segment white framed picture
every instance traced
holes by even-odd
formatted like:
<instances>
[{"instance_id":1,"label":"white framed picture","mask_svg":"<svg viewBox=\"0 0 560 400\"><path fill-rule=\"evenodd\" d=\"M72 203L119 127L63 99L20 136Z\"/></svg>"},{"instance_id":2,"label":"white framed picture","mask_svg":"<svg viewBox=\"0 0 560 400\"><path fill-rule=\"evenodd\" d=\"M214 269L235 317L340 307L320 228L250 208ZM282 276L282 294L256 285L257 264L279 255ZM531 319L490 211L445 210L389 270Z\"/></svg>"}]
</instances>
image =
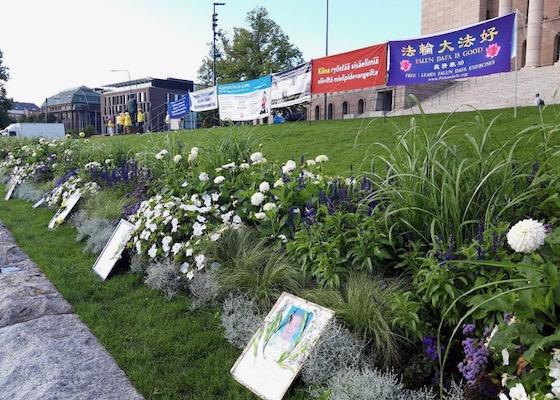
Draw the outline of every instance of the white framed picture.
<instances>
[{"instance_id":1,"label":"white framed picture","mask_svg":"<svg viewBox=\"0 0 560 400\"><path fill-rule=\"evenodd\" d=\"M53 229L62 224L73 208L77 203L81 196L79 189L78 191L69 196L69 197L58 210L48 224L48 229Z\"/></svg>"},{"instance_id":2,"label":"white framed picture","mask_svg":"<svg viewBox=\"0 0 560 400\"><path fill-rule=\"evenodd\" d=\"M17 181L15 178L11 178L7 185L6 189L6 193L5 200L9 200L11 197L17 185Z\"/></svg>"},{"instance_id":3,"label":"white framed picture","mask_svg":"<svg viewBox=\"0 0 560 400\"><path fill-rule=\"evenodd\" d=\"M289 388L325 328L334 315L333 311L293 295L284 292L280 297L265 319L264 323L254 335L230 371L235 379L263 399L272 400L281 400Z\"/></svg>"},{"instance_id":4,"label":"white framed picture","mask_svg":"<svg viewBox=\"0 0 560 400\"><path fill-rule=\"evenodd\" d=\"M135 228L135 225L123 219L121 219L103 249L92 268L103 280L105 280L118 260L119 260L126 245L130 239L132 233Z\"/></svg>"},{"instance_id":5,"label":"white framed picture","mask_svg":"<svg viewBox=\"0 0 560 400\"><path fill-rule=\"evenodd\" d=\"M53 191L49 191L45 193L37 202L33 204L32 208L37 208L46 202L49 196L52 192Z\"/></svg>"}]
</instances>

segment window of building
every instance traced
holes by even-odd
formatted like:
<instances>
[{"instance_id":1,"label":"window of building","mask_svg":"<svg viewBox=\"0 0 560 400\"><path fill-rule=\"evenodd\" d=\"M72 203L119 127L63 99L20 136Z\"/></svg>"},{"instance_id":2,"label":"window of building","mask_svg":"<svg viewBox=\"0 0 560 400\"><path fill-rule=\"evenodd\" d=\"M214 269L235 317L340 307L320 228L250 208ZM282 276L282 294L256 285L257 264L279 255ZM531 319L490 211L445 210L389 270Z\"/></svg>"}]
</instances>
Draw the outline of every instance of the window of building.
<instances>
[{"instance_id":1,"label":"window of building","mask_svg":"<svg viewBox=\"0 0 560 400\"><path fill-rule=\"evenodd\" d=\"M319 120L320 118L320 106L316 106L315 109L315 120Z\"/></svg>"},{"instance_id":2,"label":"window of building","mask_svg":"<svg viewBox=\"0 0 560 400\"><path fill-rule=\"evenodd\" d=\"M362 99L361 98L358 102L358 114L362 114L364 113L365 105L365 101Z\"/></svg>"},{"instance_id":3,"label":"window of building","mask_svg":"<svg viewBox=\"0 0 560 400\"><path fill-rule=\"evenodd\" d=\"M342 115L344 115L348 114L348 102L346 101L344 101L342 105Z\"/></svg>"},{"instance_id":4,"label":"window of building","mask_svg":"<svg viewBox=\"0 0 560 400\"><path fill-rule=\"evenodd\" d=\"M327 118L330 120L333 119L334 109L334 107L332 103L329 103L328 108L328 114Z\"/></svg>"}]
</instances>

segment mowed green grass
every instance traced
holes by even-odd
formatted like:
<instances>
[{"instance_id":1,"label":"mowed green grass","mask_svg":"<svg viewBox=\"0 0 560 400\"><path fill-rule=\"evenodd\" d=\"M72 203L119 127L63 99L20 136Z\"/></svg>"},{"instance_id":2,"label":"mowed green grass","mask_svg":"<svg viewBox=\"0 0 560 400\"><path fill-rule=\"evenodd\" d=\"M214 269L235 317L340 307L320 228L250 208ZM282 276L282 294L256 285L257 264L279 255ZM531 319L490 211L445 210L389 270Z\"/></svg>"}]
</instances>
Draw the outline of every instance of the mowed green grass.
<instances>
[{"instance_id":1,"label":"mowed green grass","mask_svg":"<svg viewBox=\"0 0 560 400\"><path fill-rule=\"evenodd\" d=\"M461 112L450 114L438 114L356 119L325 121L304 121L267 125L202 128L189 131L165 132L109 137L99 137L95 140L124 142L136 151L142 151L152 149L156 152L165 147L165 139L167 135L176 135L188 146L210 147L226 135L249 135L257 145L252 151L261 151L269 161L282 163L291 158L297 162L303 158L314 158L321 153L329 156L329 162L323 166L325 174L346 176L370 171L373 155L383 153L380 143L392 148L398 135L410 130L412 118L418 127L424 130L430 135L434 135L441 130L445 131L450 130L446 139L450 144L465 145L465 133L474 135L496 119L489 131L491 138L489 146L494 149L509 140L516 134L531 127L531 132L538 133L540 128L554 126L560 123L560 105L550 105L543 108L535 107L523 107L504 109ZM522 146L522 151L530 152L535 150L534 146ZM560 144L560 139L554 135L552 144ZM481 119L483 128L477 123L477 119ZM525 137L531 136L529 131Z\"/></svg>"},{"instance_id":2,"label":"mowed green grass","mask_svg":"<svg viewBox=\"0 0 560 400\"><path fill-rule=\"evenodd\" d=\"M139 274L128 272L125 266L106 281L102 282L92 270L96 257L83 253L84 244L75 242L76 233L70 225L63 225L50 232L46 225L55 212L44 208L32 209L31 204L15 199L7 201L1 199L0 218L13 234L17 242L72 305L76 312L113 356L138 390L148 399L256 399L250 391L234 381L229 372L241 352L224 340L219 315L220 308L191 311L189 298L179 297L169 301L162 293L146 288ZM324 153L331 159L325 166L326 174L350 176L351 166L354 172L367 171L374 154L383 151L378 142L391 148L397 136L411 127L411 116L402 117L287 123L276 125L229 127L114 137L96 137L91 140L123 142L135 151L150 149L156 152L164 148L167 134L176 135L188 146L211 147L218 140L229 135L252 135L256 151L261 151L269 161L283 162L289 159L311 158ZM498 147L526 128L532 128L537 135L544 125L556 125L559 108L548 105L544 110L534 107L519 108L515 119L512 109L480 112L486 123L499 116L491 130L492 146ZM432 136L441 129L452 129L447 140L459 145L465 144L465 133L472 133L481 128L474 123L476 112L449 114L415 116L418 125ZM305 399L306 395L300 383L296 383L287 395L288 399ZM529 153L539 150L530 143L532 135L527 132L528 145L521 150ZM558 144L558 138L553 136L552 144Z\"/></svg>"}]
</instances>

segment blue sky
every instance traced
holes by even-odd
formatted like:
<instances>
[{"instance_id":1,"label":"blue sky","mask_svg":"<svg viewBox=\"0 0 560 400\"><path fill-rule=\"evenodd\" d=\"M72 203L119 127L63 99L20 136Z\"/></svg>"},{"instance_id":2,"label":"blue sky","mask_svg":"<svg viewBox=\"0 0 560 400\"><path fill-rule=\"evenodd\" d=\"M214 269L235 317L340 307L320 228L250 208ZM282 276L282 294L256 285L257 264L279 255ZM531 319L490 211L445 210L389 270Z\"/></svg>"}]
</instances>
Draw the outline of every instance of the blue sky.
<instances>
[{"instance_id":1,"label":"blue sky","mask_svg":"<svg viewBox=\"0 0 560 400\"><path fill-rule=\"evenodd\" d=\"M209 52L208 43L212 42L212 19L213 1L201 0L14 0L3 6L2 31L0 45L4 57L3 65L9 68L10 78L6 85L7 95L17 101L31 102L40 106L46 97L52 96L65 89L82 85L93 87L128 80L128 72L111 72L112 68L128 70L132 80L146 77L163 78L171 77L196 81L201 61ZM328 35L329 55L345 52L388 41L420 36L421 0L329 0L329 30ZM326 40L327 0L224 0L225 5L217 6L219 27L232 36L234 27L247 27L246 14L258 6L266 7L270 18L276 22L294 45L302 51L305 61L325 56Z\"/></svg>"}]
</instances>

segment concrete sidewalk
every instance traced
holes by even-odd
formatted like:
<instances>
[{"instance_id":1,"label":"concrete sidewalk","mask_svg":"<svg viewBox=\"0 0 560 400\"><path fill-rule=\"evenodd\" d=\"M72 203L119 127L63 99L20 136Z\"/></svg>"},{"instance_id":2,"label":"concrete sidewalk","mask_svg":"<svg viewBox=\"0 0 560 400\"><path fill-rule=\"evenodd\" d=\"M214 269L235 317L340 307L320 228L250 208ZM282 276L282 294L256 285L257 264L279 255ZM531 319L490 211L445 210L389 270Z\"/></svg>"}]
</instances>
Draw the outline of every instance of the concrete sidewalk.
<instances>
[{"instance_id":1,"label":"concrete sidewalk","mask_svg":"<svg viewBox=\"0 0 560 400\"><path fill-rule=\"evenodd\" d=\"M13 237L0 220L0 320L0 400L87 400L134 400L143 398L131 384L125 374L75 313L70 305L22 250L16 245Z\"/></svg>"}]
</instances>

